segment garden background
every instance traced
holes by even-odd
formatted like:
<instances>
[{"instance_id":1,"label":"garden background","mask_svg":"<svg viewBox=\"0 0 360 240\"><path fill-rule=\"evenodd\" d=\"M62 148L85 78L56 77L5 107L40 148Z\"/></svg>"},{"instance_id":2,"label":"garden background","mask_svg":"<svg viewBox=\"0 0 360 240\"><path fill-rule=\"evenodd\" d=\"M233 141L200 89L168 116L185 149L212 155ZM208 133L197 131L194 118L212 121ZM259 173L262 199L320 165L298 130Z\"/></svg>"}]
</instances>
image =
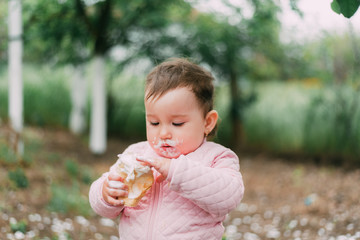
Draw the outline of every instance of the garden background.
<instances>
[{"instance_id":1,"label":"garden background","mask_svg":"<svg viewBox=\"0 0 360 240\"><path fill-rule=\"evenodd\" d=\"M0 239L117 239L116 220L104 219L94 214L89 206L87 196L90 184L116 160L116 156L130 144L145 139L144 98L144 77L154 65L170 57L187 57L208 69L216 76L216 108L220 115L219 131L214 140L238 152L246 189L243 203L226 218L224 239L360 239L360 210L358 204L358 185L360 178L360 45L359 28L350 20L340 32L324 30L315 38L284 35L282 12L285 7L300 18L306 16L301 7L301 0L285 2L273 0L221 1L216 9L203 9L200 1L130 1L78 1L10 0L0 4L0 55ZM11 46L14 42L22 44L20 76L21 103L20 120L13 117L11 90L14 73L10 70ZM357 17L357 1L339 1L328 2L328 7L318 11L330 11L336 18ZM21 6L21 35L11 35L10 13L17 6Z\"/></svg>"}]
</instances>

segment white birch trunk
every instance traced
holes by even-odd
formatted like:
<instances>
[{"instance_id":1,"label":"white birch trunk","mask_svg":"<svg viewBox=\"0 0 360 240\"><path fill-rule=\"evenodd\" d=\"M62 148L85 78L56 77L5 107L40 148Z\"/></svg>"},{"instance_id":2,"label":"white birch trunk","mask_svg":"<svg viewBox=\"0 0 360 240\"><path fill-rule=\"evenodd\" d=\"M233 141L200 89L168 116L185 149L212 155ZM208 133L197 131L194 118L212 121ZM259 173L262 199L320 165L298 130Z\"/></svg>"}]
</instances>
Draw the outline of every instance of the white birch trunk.
<instances>
[{"instance_id":1,"label":"white birch trunk","mask_svg":"<svg viewBox=\"0 0 360 240\"><path fill-rule=\"evenodd\" d=\"M22 69L22 52L23 48L22 37L22 15L21 0L9 0L8 5L9 19L8 23L9 45L8 50L9 58L8 62L9 80L9 115L10 123L12 128L19 137L16 144L16 150L19 155L23 155L24 149L23 141L21 135L23 128L23 92Z\"/></svg>"},{"instance_id":2,"label":"white birch trunk","mask_svg":"<svg viewBox=\"0 0 360 240\"><path fill-rule=\"evenodd\" d=\"M84 65L77 65L74 69L74 73L72 81L71 90L72 109L70 117L70 128L71 132L78 135L84 133L86 126L86 110L87 88L87 83L84 77Z\"/></svg>"},{"instance_id":3,"label":"white birch trunk","mask_svg":"<svg viewBox=\"0 0 360 240\"><path fill-rule=\"evenodd\" d=\"M106 150L106 96L105 68L105 61L103 56L96 56L93 62L93 72L92 95L92 101L90 125L90 149L92 153L97 154L103 154Z\"/></svg>"}]
</instances>

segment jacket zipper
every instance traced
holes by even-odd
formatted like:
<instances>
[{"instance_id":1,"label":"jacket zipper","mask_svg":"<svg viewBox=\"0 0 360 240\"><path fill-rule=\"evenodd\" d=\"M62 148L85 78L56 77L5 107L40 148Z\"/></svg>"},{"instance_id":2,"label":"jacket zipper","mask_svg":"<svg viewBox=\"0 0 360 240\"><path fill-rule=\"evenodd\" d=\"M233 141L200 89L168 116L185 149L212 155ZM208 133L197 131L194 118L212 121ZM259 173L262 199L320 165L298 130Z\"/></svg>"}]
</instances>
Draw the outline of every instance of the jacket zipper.
<instances>
[{"instance_id":1,"label":"jacket zipper","mask_svg":"<svg viewBox=\"0 0 360 240\"><path fill-rule=\"evenodd\" d=\"M160 189L160 184L156 182L155 183L153 187L154 187L154 192L153 201L151 206L152 208L150 214L150 219L148 231L148 235L147 239L149 240L154 239L153 236L154 231L153 230L155 225L157 212L158 205L159 201Z\"/></svg>"}]
</instances>

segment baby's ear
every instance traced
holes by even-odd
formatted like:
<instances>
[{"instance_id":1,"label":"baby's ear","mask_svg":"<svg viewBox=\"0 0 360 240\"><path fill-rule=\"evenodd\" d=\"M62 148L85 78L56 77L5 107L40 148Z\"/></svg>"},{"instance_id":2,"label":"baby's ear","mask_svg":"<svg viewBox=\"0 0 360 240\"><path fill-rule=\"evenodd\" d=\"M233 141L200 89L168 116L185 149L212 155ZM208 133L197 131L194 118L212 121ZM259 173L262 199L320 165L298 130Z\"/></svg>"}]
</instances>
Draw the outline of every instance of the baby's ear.
<instances>
[{"instance_id":1,"label":"baby's ear","mask_svg":"<svg viewBox=\"0 0 360 240\"><path fill-rule=\"evenodd\" d=\"M208 112L205 118L205 135L207 135L213 130L216 125L218 118L218 114L216 110L212 110Z\"/></svg>"}]
</instances>

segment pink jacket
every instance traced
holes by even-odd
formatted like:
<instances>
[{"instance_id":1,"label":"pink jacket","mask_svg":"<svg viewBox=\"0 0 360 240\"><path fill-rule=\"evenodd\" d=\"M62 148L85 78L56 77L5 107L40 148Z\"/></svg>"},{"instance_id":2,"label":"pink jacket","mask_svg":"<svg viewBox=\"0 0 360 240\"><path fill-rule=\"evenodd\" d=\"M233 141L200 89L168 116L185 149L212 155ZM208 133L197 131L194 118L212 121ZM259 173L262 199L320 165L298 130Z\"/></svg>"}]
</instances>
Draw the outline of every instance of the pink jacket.
<instances>
[{"instance_id":1,"label":"pink jacket","mask_svg":"<svg viewBox=\"0 0 360 240\"><path fill-rule=\"evenodd\" d=\"M172 161L167 179L160 183L154 183L152 187L142 199L136 207L116 207L108 205L102 198L101 190L102 184L108 173L106 173L92 184L89 194L90 205L96 213L106 218L114 218L120 215L119 234L121 240L134 240L145 239L164 240L175 239L188 240L205 239L209 240L216 239L221 239L224 229L222 222L227 214L239 204L243 196L244 188L242 177L239 171L239 161L234 152L218 144L206 141L195 151ZM157 156L146 141L129 146L125 151L136 152L141 156L150 158ZM154 169L155 177L159 175Z\"/></svg>"}]
</instances>

